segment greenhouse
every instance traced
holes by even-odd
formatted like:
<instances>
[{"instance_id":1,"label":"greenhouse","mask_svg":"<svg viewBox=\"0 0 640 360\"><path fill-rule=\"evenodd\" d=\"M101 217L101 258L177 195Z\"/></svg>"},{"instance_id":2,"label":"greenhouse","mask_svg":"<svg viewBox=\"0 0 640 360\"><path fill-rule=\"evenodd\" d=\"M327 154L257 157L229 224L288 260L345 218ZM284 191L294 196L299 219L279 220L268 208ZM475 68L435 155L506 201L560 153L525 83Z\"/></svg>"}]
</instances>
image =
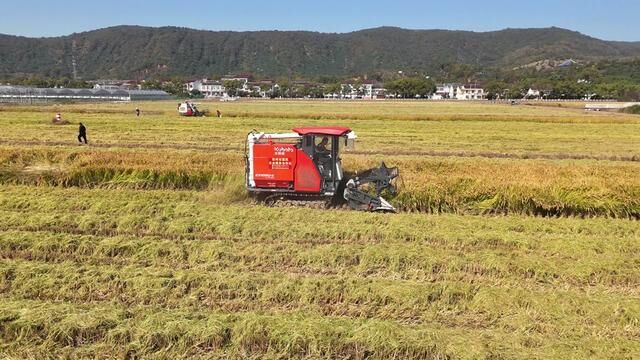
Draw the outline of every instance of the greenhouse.
<instances>
[{"instance_id":1,"label":"greenhouse","mask_svg":"<svg viewBox=\"0 0 640 360\"><path fill-rule=\"evenodd\" d=\"M60 88L38 88L14 86L0 86L0 102L26 103L56 101L63 100L96 101L120 101L143 100L160 100L167 99L171 96L164 91L158 90L127 90L117 89L113 90L101 89L82 89Z\"/></svg>"}]
</instances>

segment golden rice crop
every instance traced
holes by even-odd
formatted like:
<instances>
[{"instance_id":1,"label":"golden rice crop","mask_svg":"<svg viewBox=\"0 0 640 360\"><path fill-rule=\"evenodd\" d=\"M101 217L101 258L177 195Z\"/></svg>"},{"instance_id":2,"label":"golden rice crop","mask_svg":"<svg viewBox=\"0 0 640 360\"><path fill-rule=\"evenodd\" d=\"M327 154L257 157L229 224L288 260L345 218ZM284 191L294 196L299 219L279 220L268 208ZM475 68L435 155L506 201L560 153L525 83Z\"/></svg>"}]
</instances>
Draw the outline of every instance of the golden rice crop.
<instances>
[{"instance_id":1,"label":"golden rice crop","mask_svg":"<svg viewBox=\"0 0 640 360\"><path fill-rule=\"evenodd\" d=\"M527 160L495 159L446 159L435 157L401 156L378 158L372 156L352 155L345 158L345 168L350 169L366 169L377 165L382 160L401 169L401 178L397 181L400 191L392 200L401 210L434 213L472 213L505 214L512 213L545 216L603 216L633 218L640 216L640 184L634 175L640 170L640 165L633 162ZM198 151L155 151L60 149L55 151L46 148L30 149L9 147L0 149L0 164L4 164L0 179L3 183L114 188L158 189L209 189L224 187L239 201L246 198L242 191L244 180L242 155L234 152L210 153Z\"/></svg>"}]
</instances>

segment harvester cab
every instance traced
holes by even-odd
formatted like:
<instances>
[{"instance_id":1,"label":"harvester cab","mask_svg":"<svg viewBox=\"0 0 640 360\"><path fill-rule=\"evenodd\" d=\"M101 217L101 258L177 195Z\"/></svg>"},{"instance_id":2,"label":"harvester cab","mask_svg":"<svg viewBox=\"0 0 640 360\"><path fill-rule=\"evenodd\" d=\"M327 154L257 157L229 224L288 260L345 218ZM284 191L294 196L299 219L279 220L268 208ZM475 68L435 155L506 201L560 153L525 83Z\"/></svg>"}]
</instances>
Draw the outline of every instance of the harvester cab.
<instances>
[{"instance_id":1,"label":"harvester cab","mask_svg":"<svg viewBox=\"0 0 640 360\"><path fill-rule=\"evenodd\" d=\"M396 167L387 172L377 168L368 170L351 179L345 179L340 156L341 150L354 149L356 137L355 133L346 127L307 127L292 129L293 133L275 134L267 134L253 131L248 134L245 148L246 168L246 187L249 193L256 195L268 204L273 204L280 201L291 203L317 202L334 203L343 197L353 209L371 211L395 211L392 205L380 197L380 193L386 189L393 189L392 181L397 175ZM375 195L361 189L360 186L375 183Z\"/></svg>"}]
</instances>

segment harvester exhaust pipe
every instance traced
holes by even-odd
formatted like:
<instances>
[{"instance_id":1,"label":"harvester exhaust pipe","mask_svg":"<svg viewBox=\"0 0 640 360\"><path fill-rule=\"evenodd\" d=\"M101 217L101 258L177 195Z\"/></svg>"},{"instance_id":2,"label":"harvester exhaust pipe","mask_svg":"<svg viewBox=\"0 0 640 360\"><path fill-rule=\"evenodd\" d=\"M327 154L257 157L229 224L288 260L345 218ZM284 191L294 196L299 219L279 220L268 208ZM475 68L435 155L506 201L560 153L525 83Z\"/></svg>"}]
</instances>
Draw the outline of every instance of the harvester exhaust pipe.
<instances>
[{"instance_id":1,"label":"harvester exhaust pipe","mask_svg":"<svg viewBox=\"0 0 640 360\"><path fill-rule=\"evenodd\" d=\"M383 161L380 167L367 170L356 176L348 180L344 192L344 198L352 209L365 211L384 212L396 212L395 208L381 196L382 191L386 189L391 193L395 194L396 190L392 182L399 174L398 167L388 168ZM372 184L375 188L375 196L363 191L360 187L366 184Z\"/></svg>"}]
</instances>

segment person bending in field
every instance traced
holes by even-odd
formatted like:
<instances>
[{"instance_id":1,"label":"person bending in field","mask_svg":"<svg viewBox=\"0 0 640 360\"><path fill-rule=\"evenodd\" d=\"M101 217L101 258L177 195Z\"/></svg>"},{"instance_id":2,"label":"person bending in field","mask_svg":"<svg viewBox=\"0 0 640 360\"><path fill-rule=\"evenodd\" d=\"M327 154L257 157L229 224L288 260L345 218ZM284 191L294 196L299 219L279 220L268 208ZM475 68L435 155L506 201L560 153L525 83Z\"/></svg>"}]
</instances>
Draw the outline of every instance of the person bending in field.
<instances>
[{"instance_id":1,"label":"person bending in field","mask_svg":"<svg viewBox=\"0 0 640 360\"><path fill-rule=\"evenodd\" d=\"M81 145L82 144L84 140L84 144L88 144L86 131L86 127L80 121L79 126L79 130L78 141Z\"/></svg>"},{"instance_id":2,"label":"person bending in field","mask_svg":"<svg viewBox=\"0 0 640 360\"><path fill-rule=\"evenodd\" d=\"M139 117L140 115L140 109L137 107L136 106L135 113L136 111L136 116Z\"/></svg>"}]
</instances>

